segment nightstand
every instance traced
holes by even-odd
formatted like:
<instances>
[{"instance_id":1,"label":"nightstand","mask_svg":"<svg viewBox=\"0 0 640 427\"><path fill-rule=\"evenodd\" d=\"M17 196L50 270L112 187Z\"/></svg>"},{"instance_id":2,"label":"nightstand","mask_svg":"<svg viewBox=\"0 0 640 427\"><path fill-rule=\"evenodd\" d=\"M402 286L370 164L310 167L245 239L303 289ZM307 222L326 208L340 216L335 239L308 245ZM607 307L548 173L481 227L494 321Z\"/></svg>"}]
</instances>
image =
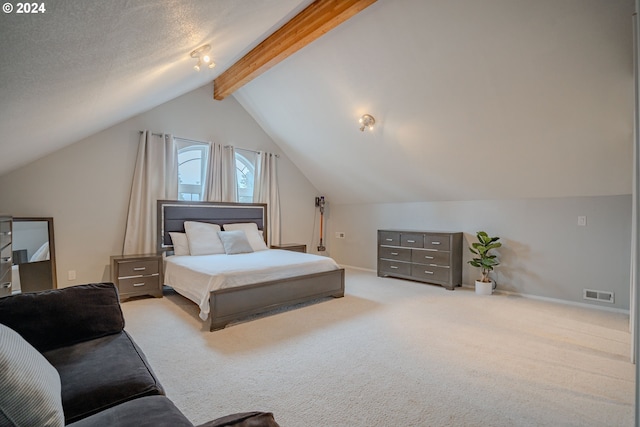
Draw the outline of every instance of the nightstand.
<instances>
[{"instance_id":1,"label":"nightstand","mask_svg":"<svg viewBox=\"0 0 640 427\"><path fill-rule=\"evenodd\" d=\"M306 253L306 245L304 244L292 243L283 243L285 244L271 245L271 249L280 249L298 252Z\"/></svg>"},{"instance_id":2,"label":"nightstand","mask_svg":"<svg viewBox=\"0 0 640 427\"><path fill-rule=\"evenodd\" d=\"M122 301L131 297L147 295L157 297L162 297L163 273L163 263L162 256L157 254L144 254L142 255L127 255L111 256L111 277L118 289L121 302Z\"/></svg>"}]
</instances>

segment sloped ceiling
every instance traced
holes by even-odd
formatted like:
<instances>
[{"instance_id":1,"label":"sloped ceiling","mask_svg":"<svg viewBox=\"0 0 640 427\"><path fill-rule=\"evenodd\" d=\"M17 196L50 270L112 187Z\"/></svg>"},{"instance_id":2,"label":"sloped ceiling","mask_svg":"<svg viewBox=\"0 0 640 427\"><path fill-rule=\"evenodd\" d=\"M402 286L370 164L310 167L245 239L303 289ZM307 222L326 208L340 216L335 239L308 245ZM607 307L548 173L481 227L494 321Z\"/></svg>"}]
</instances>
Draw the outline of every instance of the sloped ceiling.
<instances>
[{"instance_id":1,"label":"sloped ceiling","mask_svg":"<svg viewBox=\"0 0 640 427\"><path fill-rule=\"evenodd\" d=\"M631 14L634 0L380 0L248 84L233 94L315 186L334 203L360 203L606 195L631 193L633 98ZM312 0L57 0L45 2L46 13L25 15L2 13L0 19L0 175L207 83L308 4ZM217 68L196 74L189 52L200 44L211 43ZM366 112L378 120L374 131L359 132L357 119Z\"/></svg>"},{"instance_id":2,"label":"sloped ceiling","mask_svg":"<svg viewBox=\"0 0 640 427\"><path fill-rule=\"evenodd\" d=\"M446 0L381 0L237 91L235 97L322 193L335 203L360 203L607 195L631 193L632 176L633 75L632 64L632 0ZM372 114L378 122L373 132L359 132L357 120L364 113Z\"/></svg>"},{"instance_id":3,"label":"sloped ceiling","mask_svg":"<svg viewBox=\"0 0 640 427\"><path fill-rule=\"evenodd\" d=\"M309 4L311 0L53 0L42 2L47 10L37 14L0 13L0 175L74 142L210 82L257 43ZM207 43L213 47L211 53L218 67L197 73L192 69L196 62L188 55L194 48Z\"/></svg>"}]
</instances>

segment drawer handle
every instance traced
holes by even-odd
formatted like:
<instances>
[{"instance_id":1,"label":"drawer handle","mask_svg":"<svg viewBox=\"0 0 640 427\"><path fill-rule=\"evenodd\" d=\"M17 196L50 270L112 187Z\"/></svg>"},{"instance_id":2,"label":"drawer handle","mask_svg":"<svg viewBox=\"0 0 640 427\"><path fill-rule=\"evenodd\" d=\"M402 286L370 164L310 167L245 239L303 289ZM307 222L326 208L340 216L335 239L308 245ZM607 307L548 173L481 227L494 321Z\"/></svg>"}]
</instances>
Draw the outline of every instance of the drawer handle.
<instances>
[{"instance_id":1,"label":"drawer handle","mask_svg":"<svg viewBox=\"0 0 640 427\"><path fill-rule=\"evenodd\" d=\"M8 257L3 257L2 260L4 262L11 262L12 258L10 256Z\"/></svg>"},{"instance_id":2,"label":"drawer handle","mask_svg":"<svg viewBox=\"0 0 640 427\"><path fill-rule=\"evenodd\" d=\"M134 287L138 287L146 285L145 284L145 282L141 282L143 283L137 283L133 284Z\"/></svg>"},{"instance_id":3,"label":"drawer handle","mask_svg":"<svg viewBox=\"0 0 640 427\"><path fill-rule=\"evenodd\" d=\"M431 242L432 245L439 245L442 243L440 242L435 241L437 242Z\"/></svg>"},{"instance_id":4,"label":"drawer handle","mask_svg":"<svg viewBox=\"0 0 640 427\"><path fill-rule=\"evenodd\" d=\"M414 240L407 240L408 243L416 243L416 241Z\"/></svg>"},{"instance_id":5,"label":"drawer handle","mask_svg":"<svg viewBox=\"0 0 640 427\"><path fill-rule=\"evenodd\" d=\"M398 269L398 266L392 266L394 265L390 266L391 269Z\"/></svg>"},{"instance_id":6,"label":"drawer handle","mask_svg":"<svg viewBox=\"0 0 640 427\"><path fill-rule=\"evenodd\" d=\"M397 252L391 252L391 255L397 256L399 253Z\"/></svg>"},{"instance_id":7,"label":"drawer handle","mask_svg":"<svg viewBox=\"0 0 640 427\"><path fill-rule=\"evenodd\" d=\"M427 274L434 274L434 272L426 270L424 272Z\"/></svg>"},{"instance_id":8,"label":"drawer handle","mask_svg":"<svg viewBox=\"0 0 640 427\"><path fill-rule=\"evenodd\" d=\"M12 232L11 231L7 231L7 232L0 233L0 235L7 236L11 236L12 234Z\"/></svg>"},{"instance_id":9,"label":"drawer handle","mask_svg":"<svg viewBox=\"0 0 640 427\"><path fill-rule=\"evenodd\" d=\"M134 266L133 271L142 271L146 270L146 267L135 267Z\"/></svg>"},{"instance_id":10,"label":"drawer handle","mask_svg":"<svg viewBox=\"0 0 640 427\"><path fill-rule=\"evenodd\" d=\"M425 254L424 258L426 259L430 259L430 260L435 258L431 256L426 256Z\"/></svg>"},{"instance_id":11,"label":"drawer handle","mask_svg":"<svg viewBox=\"0 0 640 427\"><path fill-rule=\"evenodd\" d=\"M4 289L12 287L11 286L11 282L5 282L0 285L0 288L4 288Z\"/></svg>"},{"instance_id":12,"label":"drawer handle","mask_svg":"<svg viewBox=\"0 0 640 427\"><path fill-rule=\"evenodd\" d=\"M385 240L389 242L392 242L394 240L390 238L386 238Z\"/></svg>"}]
</instances>

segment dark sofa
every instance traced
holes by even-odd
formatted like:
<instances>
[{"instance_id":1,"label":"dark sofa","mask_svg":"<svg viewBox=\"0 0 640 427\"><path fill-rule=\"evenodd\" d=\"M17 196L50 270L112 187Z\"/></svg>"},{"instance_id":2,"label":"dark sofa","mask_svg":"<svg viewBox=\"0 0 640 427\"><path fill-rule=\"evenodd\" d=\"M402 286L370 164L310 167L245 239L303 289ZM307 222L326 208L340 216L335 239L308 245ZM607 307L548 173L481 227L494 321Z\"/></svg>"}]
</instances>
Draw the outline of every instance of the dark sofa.
<instances>
[{"instance_id":1,"label":"dark sofa","mask_svg":"<svg viewBox=\"0 0 640 427\"><path fill-rule=\"evenodd\" d=\"M120 306L117 290L112 283L96 283L34 293L27 293L0 298L0 333L0 382L5 388L0 394L0 425L59 425L63 424L75 427L96 426L194 426L165 395L162 387L141 350L124 329L124 319ZM277 426L271 413L252 412L232 415L208 422L203 426Z\"/></svg>"}]
</instances>

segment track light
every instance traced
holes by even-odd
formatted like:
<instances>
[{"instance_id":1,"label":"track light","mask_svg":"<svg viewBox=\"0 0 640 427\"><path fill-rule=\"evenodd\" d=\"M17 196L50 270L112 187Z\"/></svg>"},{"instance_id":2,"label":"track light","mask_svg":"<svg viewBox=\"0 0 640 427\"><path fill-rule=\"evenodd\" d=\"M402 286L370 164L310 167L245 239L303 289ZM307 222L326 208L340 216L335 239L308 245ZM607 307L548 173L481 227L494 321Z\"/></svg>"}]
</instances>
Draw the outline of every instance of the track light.
<instances>
[{"instance_id":1,"label":"track light","mask_svg":"<svg viewBox=\"0 0 640 427\"><path fill-rule=\"evenodd\" d=\"M365 128L369 128L367 129L372 130L374 126L375 122L375 121L374 117L368 114L364 114L359 120L360 125L360 131L364 131Z\"/></svg>"},{"instance_id":2,"label":"track light","mask_svg":"<svg viewBox=\"0 0 640 427\"><path fill-rule=\"evenodd\" d=\"M193 58L198 60L196 65L194 67L195 70L199 72L202 67L204 63L210 69L215 67L215 64L212 59L208 52L212 48L207 44L202 46L201 46L191 52L190 55Z\"/></svg>"}]
</instances>

